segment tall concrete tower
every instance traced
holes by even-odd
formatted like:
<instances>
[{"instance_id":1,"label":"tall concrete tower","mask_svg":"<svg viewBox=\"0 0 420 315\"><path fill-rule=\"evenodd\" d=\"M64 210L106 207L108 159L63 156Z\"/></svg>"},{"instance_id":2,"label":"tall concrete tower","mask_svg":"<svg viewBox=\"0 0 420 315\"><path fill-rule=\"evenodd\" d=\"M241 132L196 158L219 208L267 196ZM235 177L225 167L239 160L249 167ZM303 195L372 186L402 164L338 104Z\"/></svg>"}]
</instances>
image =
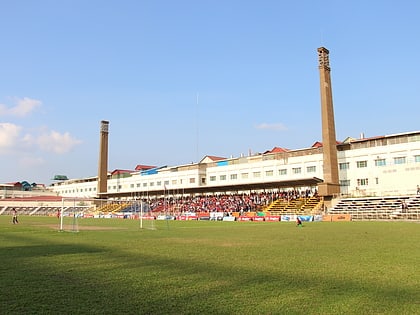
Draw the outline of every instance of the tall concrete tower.
<instances>
[{"instance_id":1,"label":"tall concrete tower","mask_svg":"<svg viewBox=\"0 0 420 315\"><path fill-rule=\"evenodd\" d=\"M99 198L107 192L107 184L108 162L108 138L109 122L102 120L100 128L100 142L99 155L98 178L98 183L97 194Z\"/></svg>"},{"instance_id":2,"label":"tall concrete tower","mask_svg":"<svg viewBox=\"0 0 420 315\"><path fill-rule=\"evenodd\" d=\"M335 127L332 94L329 59L329 51L323 47L317 49L318 53L320 80L321 108L322 124L323 159L323 170L324 182L319 184L318 185L318 191L321 196L324 196L324 199L331 200L332 197L340 193L338 169L337 148Z\"/></svg>"}]
</instances>

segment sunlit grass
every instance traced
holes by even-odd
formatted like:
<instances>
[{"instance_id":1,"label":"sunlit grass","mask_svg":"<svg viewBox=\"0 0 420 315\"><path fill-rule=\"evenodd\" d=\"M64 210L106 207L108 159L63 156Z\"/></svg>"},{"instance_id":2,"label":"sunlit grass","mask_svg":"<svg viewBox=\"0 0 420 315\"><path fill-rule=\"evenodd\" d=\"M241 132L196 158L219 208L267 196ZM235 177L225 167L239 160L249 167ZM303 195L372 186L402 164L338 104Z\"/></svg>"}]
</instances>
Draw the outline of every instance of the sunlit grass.
<instances>
[{"instance_id":1,"label":"sunlit grass","mask_svg":"<svg viewBox=\"0 0 420 315\"><path fill-rule=\"evenodd\" d=\"M297 228L294 223L178 221L156 221L157 230L140 230L138 220L79 219L79 233L58 232L57 218L22 217L20 225L12 225L8 217L0 216L0 291L1 314L252 314L416 314L420 307L419 274L420 248L420 225L416 223L396 222L330 222L308 223L302 228Z\"/></svg>"}]
</instances>

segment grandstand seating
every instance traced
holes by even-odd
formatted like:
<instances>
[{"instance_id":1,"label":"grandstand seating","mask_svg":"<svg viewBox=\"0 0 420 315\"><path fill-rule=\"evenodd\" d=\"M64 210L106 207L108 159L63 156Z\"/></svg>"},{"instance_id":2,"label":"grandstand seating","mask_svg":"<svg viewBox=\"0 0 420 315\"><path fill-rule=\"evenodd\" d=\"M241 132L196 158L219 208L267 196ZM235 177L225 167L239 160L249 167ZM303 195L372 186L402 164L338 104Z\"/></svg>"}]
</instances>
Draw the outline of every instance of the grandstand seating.
<instances>
[{"instance_id":1,"label":"grandstand seating","mask_svg":"<svg viewBox=\"0 0 420 315\"><path fill-rule=\"evenodd\" d=\"M285 194L281 195L262 194L253 196L245 195L222 195L185 197L181 199L172 199L166 200L162 198L153 199L146 202L143 210L151 211L155 214L164 213L178 214L187 213L200 213L221 212L235 216L251 217L258 216L275 216L295 214L303 215L326 214L349 214L353 220L420 220L420 195L353 198L342 199L325 213L323 206L323 199L317 195L304 197ZM19 206L15 203L0 207L0 215L11 215L14 207L20 215L40 215L55 216L62 208L62 201L45 205L38 205L34 202L22 202ZM93 205L89 206L64 206L64 212L68 214L77 212L107 214L114 214L118 212L139 210L134 205L126 202L109 202L97 208ZM404 202L407 207L402 207Z\"/></svg>"},{"instance_id":2,"label":"grandstand seating","mask_svg":"<svg viewBox=\"0 0 420 315\"><path fill-rule=\"evenodd\" d=\"M420 219L420 195L414 196L400 196L380 197L354 198L342 199L332 208L327 212L330 214L350 214L353 220L386 220L405 219L416 220ZM404 201L407 206L404 210L402 205Z\"/></svg>"},{"instance_id":3,"label":"grandstand seating","mask_svg":"<svg viewBox=\"0 0 420 315\"><path fill-rule=\"evenodd\" d=\"M280 199L276 200L267 206L264 211L269 213L271 215L296 214L313 214L319 212L322 207L322 199L318 197L314 196L315 197L303 198L299 198L288 200Z\"/></svg>"},{"instance_id":4,"label":"grandstand seating","mask_svg":"<svg viewBox=\"0 0 420 315\"><path fill-rule=\"evenodd\" d=\"M100 213L111 213L120 212L124 209L130 207L130 204L126 203L108 203L98 208L96 211Z\"/></svg>"},{"instance_id":5,"label":"grandstand seating","mask_svg":"<svg viewBox=\"0 0 420 315\"><path fill-rule=\"evenodd\" d=\"M93 212L95 207L77 206L70 206L72 207L67 206L63 208L60 206L38 206L34 207L26 206L6 206L1 209L0 214L3 215L12 215L13 208L17 210L19 215L28 215L32 216L36 215L43 216L56 216L58 212L64 211L64 213Z\"/></svg>"}]
</instances>

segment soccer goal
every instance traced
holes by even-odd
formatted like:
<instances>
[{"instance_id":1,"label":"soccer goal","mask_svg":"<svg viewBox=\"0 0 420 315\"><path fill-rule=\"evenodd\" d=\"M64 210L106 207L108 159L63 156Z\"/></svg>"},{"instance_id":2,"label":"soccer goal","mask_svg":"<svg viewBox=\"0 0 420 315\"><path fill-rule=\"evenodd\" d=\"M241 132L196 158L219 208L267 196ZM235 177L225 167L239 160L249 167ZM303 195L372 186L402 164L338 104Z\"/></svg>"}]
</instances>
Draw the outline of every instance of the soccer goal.
<instances>
[{"instance_id":1,"label":"soccer goal","mask_svg":"<svg viewBox=\"0 0 420 315\"><path fill-rule=\"evenodd\" d=\"M74 213L75 214L63 216L61 217L60 226L60 231L71 232L79 232L79 219L78 214Z\"/></svg>"},{"instance_id":2,"label":"soccer goal","mask_svg":"<svg viewBox=\"0 0 420 315\"><path fill-rule=\"evenodd\" d=\"M93 216L98 207L102 207L100 206L107 201L98 200L94 199L74 198L63 198L62 200L61 209L57 212L57 216L59 220L59 231L79 232L79 223L80 219L86 216Z\"/></svg>"},{"instance_id":3,"label":"soccer goal","mask_svg":"<svg viewBox=\"0 0 420 315\"><path fill-rule=\"evenodd\" d=\"M156 230L155 219L151 211L150 206L147 202L141 201L140 200L137 204L138 211L139 215L139 225L140 229L143 229Z\"/></svg>"}]
</instances>

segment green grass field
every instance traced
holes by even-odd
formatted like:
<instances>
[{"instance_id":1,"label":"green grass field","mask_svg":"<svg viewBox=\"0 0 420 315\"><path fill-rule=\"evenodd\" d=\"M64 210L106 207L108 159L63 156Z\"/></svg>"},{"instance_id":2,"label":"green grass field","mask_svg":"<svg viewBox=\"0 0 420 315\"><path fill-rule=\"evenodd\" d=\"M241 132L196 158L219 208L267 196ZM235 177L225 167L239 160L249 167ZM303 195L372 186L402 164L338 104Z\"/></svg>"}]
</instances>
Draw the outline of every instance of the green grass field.
<instances>
[{"instance_id":1,"label":"green grass field","mask_svg":"<svg viewBox=\"0 0 420 315\"><path fill-rule=\"evenodd\" d=\"M157 230L139 229L139 221L115 219L78 219L80 233L58 232L58 218L34 217L20 217L19 225L12 225L10 216L0 216L0 314L420 314L420 224L411 222L322 222L304 223L304 228L297 228L294 223L263 222L156 221Z\"/></svg>"}]
</instances>

